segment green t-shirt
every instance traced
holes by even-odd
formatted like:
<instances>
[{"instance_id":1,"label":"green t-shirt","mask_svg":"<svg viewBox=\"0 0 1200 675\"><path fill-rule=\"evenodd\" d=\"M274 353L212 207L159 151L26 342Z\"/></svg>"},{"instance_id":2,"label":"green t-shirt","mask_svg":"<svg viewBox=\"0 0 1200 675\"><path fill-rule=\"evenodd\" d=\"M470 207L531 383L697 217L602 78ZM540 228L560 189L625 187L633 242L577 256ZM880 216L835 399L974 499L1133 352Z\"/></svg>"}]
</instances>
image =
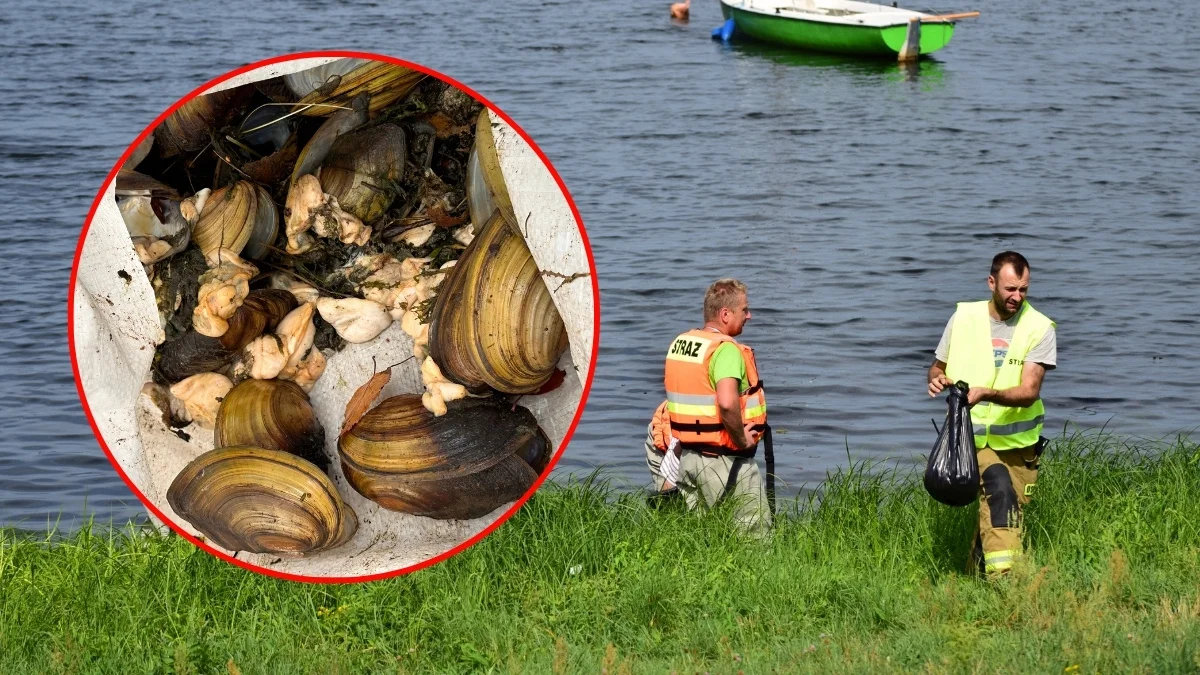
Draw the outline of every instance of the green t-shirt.
<instances>
[{"instance_id":1,"label":"green t-shirt","mask_svg":"<svg viewBox=\"0 0 1200 675\"><path fill-rule=\"evenodd\" d=\"M736 378L740 381L739 392L743 392L751 386L748 380L745 364L738 347L733 342L724 342L715 351L709 363L709 370L710 384L715 391L717 382L726 378Z\"/></svg>"}]
</instances>

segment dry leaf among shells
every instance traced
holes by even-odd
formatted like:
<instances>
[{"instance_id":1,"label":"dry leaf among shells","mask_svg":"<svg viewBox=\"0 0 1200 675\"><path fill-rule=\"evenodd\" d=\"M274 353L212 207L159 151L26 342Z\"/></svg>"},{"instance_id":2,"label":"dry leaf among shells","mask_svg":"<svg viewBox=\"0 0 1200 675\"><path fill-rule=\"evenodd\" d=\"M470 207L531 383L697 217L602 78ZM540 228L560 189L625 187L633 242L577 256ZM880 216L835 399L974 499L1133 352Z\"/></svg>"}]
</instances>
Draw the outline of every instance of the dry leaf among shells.
<instances>
[{"instance_id":1,"label":"dry leaf among shells","mask_svg":"<svg viewBox=\"0 0 1200 675\"><path fill-rule=\"evenodd\" d=\"M391 374L391 366L381 371L376 373L364 384L358 388L346 405L343 427L339 433L339 437L354 427L366 412L371 404L390 380Z\"/></svg>"}]
</instances>

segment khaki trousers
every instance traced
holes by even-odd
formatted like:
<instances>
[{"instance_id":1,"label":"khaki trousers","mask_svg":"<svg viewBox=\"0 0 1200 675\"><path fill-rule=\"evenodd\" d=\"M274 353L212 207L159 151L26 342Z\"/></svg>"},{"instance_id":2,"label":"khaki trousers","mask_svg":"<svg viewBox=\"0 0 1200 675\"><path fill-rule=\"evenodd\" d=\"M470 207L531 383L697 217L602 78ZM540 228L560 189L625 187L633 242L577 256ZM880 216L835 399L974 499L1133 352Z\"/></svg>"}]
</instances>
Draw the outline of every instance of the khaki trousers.
<instances>
[{"instance_id":1,"label":"khaki trousers","mask_svg":"<svg viewBox=\"0 0 1200 675\"><path fill-rule=\"evenodd\" d=\"M709 509L723 499L733 501L735 519L744 530L758 534L766 534L772 524L772 515L769 509L765 487L758 465L753 458L722 456L708 456L692 450L683 449L680 459L680 471L678 487L684 495L689 509L693 509L702 504Z\"/></svg>"},{"instance_id":2,"label":"khaki trousers","mask_svg":"<svg viewBox=\"0 0 1200 675\"><path fill-rule=\"evenodd\" d=\"M1022 554L1022 507L1029 503L1036 483L1039 464L1040 449L1037 445L1025 448L996 451L986 447L977 451L981 482L981 495L979 501L979 515L971 566L979 565L988 577L1007 573Z\"/></svg>"}]
</instances>

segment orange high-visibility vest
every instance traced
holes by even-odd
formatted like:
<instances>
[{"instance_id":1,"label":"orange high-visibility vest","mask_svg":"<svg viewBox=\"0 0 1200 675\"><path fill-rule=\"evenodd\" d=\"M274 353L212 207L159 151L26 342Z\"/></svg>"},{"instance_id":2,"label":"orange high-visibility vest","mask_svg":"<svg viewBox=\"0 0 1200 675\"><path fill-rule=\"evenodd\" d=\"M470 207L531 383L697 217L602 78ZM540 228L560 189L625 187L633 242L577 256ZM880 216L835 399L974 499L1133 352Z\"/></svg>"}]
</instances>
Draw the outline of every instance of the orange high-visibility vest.
<instances>
[{"instance_id":1,"label":"orange high-visibility vest","mask_svg":"<svg viewBox=\"0 0 1200 675\"><path fill-rule=\"evenodd\" d=\"M683 448L716 455L739 454L753 454L754 450L742 450L738 448L720 420L715 389L709 378L709 364L717 348L725 342L732 342L740 351L745 364L750 387L739 395L743 424L765 424L767 416L765 399L752 349L719 332L695 329L680 335L672 343L667 354L664 380L672 435L679 439Z\"/></svg>"}]
</instances>

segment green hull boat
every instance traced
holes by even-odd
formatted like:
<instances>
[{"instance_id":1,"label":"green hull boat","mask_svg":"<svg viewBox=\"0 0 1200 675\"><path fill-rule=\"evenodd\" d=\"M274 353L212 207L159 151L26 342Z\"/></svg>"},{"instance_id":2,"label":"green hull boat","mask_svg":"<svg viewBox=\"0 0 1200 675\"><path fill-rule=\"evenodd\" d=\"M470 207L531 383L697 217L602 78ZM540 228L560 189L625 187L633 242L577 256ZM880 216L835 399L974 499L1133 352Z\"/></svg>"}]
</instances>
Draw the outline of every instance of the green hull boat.
<instances>
[{"instance_id":1,"label":"green hull boat","mask_svg":"<svg viewBox=\"0 0 1200 675\"><path fill-rule=\"evenodd\" d=\"M903 50L913 22L919 24L919 54L924 55L942 48L950 41L956 25L953 19L887 6L848 0L720 0L724 18L733 20L737 33L756 40L803 49L838 53L896 58Z\"/></svg>"}]
</instances>

